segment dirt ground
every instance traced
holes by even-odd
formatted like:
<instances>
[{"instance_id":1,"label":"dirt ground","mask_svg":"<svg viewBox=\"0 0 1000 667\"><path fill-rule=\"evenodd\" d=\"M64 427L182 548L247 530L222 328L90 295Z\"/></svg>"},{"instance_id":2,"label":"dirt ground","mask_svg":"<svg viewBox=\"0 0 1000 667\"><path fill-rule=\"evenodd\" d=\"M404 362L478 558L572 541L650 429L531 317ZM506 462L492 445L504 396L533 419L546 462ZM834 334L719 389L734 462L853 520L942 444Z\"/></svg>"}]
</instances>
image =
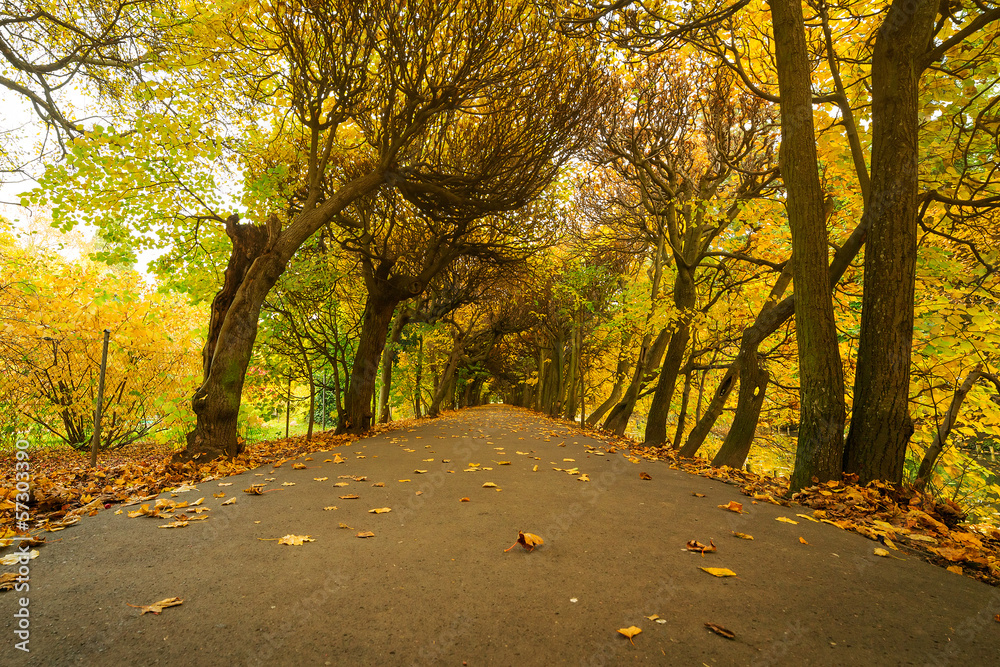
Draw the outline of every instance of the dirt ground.
<instances>
[{"instance_id":1,"label":"dirt ground","mask_svg":"<svg viewBox=\"0 0 1000 667\"><path fill-rule=\"evenodd\" d=\"M882 559L872 552L879 545L860 536L795 516L804 509L753 503L731 486L668 468L664 462L630 462L619 453L598 455L602 443L560 423L515 408L492 406L462 411L338 448L343 464L324 452L225 479L204 482L170 500L192 502L204 496L208 519L175 529L160 529L170 520L117 514L115 507L57 534L30 564L30 593L0 593L0 663L51 665L504 665L601 664L728 665L1000 664L1000 590L927 564L908 554ZM30 598L30 654L15 648L20 597ZM540 535L545 543L532 552L511 546L520 530ZM173 597L185 601L154 616L134 607ZM687 540L713 541L719 551L703 555L684 550ZM313 542L286 547L275 540L288 534L312 536ZM730 568L736 577L714 578L700 567ZM273 492L252 496L242 490L265 481ZM717 508L731 501L745 503L746 515ZM708 631L709 622L735 633L731 640ZM639 626L633 645L616 630ZM590 481L553 468L579 469ZM753 541L735 538L733 531L753 535Z\"/></svg>"}]
</instances>

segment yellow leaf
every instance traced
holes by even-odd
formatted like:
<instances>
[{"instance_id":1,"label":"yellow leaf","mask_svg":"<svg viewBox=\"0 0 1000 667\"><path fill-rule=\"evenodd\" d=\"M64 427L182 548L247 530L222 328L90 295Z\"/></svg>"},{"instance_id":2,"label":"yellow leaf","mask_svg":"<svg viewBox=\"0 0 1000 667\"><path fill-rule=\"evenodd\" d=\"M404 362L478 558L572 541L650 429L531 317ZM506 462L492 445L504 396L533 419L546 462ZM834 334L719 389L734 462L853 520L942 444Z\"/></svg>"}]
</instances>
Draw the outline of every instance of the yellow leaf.
<instances>
[{"instance_id":1,"label":"yellow leaf","mask_svg":"<svg viewBox=\"0 0 1000 667\"><path fill-rule=\"evenodd\" d=\"M497 461L497 464L500 465L511 465L511 462L509 461Z\"/></svg>"},{"instance_id":2,"label":"yellow leaf","mask_svg":"<svg viewBox=\"0 0 1000 667\"><path fill-rule=\"evenodd\" d=\"M381 514L382 513L387 513L391 511L391 508L387 507L383 507L381 508L377 508L369 510L369 513Z\"/></svg>"},{"instance_id":3,"label":"yellow leaf","mask_svg":"<svg viewBox=\"0 0 1000 667\"><path fill-rule=\"evenodd\" d=\"M326 506L328 507L324 507L323 510L328 511L337 509L337 506Z\"/></svg>"},{"instance_id":4,"label":"yellow leaf","mask_svg":"<svg viewBox=\"0 0 1000 667\"><path fill-rule=\"evenodd\" d=\"M956 565L952 565L945 568L950 572L952 572L960 575L964 574L963 567Z\"/></svg>"},{"instance_id":5,"label":"yellow leaf","mask_svg":"<svg viewBox=\"0 0 1000 667\"><path fill-rule=\"evenodd\" d=\"M888 551L884 549L880 548L876 548L873 552L875 556L876 555L882 557L887 557L890 555Z\"/></svg>"},{"instance_id":6,"label":"yellow leaf","mask_svg":"<svg viewBox=\"0 0 1000 667\"><path fill-rule=\"evenodd\" d=\"M343 495L338 498L342 499L359 499L359 497L361 497L356 494L346 494L348 495Z\"/></svg>"},{"instance_id":7,"label":"yellow leaf","mask_svg":"<svg viewBox=\"0 0 1000 667\"><path fill-rule=\"evenodd\" d=\"M483 488L495 488L498 486L494 483L490 482L487 482L483 484Z\"/></svg>"},{"instance_id":8,"label":"yellow leaf","mask_svg":"<svg viewBox=\"0 0 1000 667\"><path fill-rule=\"evenodd\" d=\"M336 487L344 487L349 486L349 483L347 482L338 482L333 485Z\"/></svg>"},{"instance_id":9,"label":"yellow leaf","mask_svg":"<svg viewBox=\"0 0 1000 667\"><path fill-rule=\"evenodd\" d=\"M278 540L279 544L294 546L300 546L304 544L304 542L309 542L316 541L308 535L296 535L291 534L284 536Z\"/></svg>"},{"instance_id":10,"label":"yellow leaf","mask_svg":"<svg viewBox=\"0 0 1000 667\"><path fill-rule=\"evenodd\" d=\"M410 481L412 480L408 479L401 479L397 481L401 483L411 482Z\"/></svg>"},{"instance_id":11,"label":"yellow leaf","mask_svg":"<svg viewBox=\"0 0 1000 667\"><path fill-rule=\"evenodd\" d=\"M812 522L819 522L819 521L811 516L804 514L796 514L796 516L800 517Z\"/></svg>"},{"instance_id":12,"label":"yellow leaf","mask_svg":"<svg viewBox=\"0 0 1000 667\"><path fill-rule=\"evenodd\" d=\"M800 543L805 545L809 545L809 544L803 537L799 537L799 541Z\"/></svg>"},{"instance_id":13,"label":"yellow leaf","mask_svg":"<svg viewBox=\"0 0 1000 667\"><path fill-rule=\"evenodd\" d=\"M303 463L296 463L292 465L293 469L305 469L308 467Z\"/></svg>"},{"instance_id":14,"label":"yellow leaf","mask_svg":"<svg viewBox=\"0 0 1000 667\"><path fill-rule=\"evenodd\" d=\"M797 525L799 522L793 520L786 517L778 517L777 516L776 521Z\"/></svg>"},{"instance_id":15,"label":"yellow leaf","mask_svg":"<svg viewBox=\"0 0 1000 667\"><path fill-rule=\"evenodd\" d=\"M507 552L519 543L528 551L531 552L535 547L543 544L544 542L541 537L530 533L519 531L517 541L507 549L504 551Z\"/></svg>"},{"instance_id":16,"label":"yellow leaf","mask_svg":"<svg viewBox=\"0 0 1000 667\"><path fill-rule=\"evenodd\" d=\"M618 633L619 633L628 638L630 642L634 647L633 637L641 633L642 631L641 629L635 626L631 626L627 628L618 629Z\"/></svg>"},{"instance_id":17,"label":"yellow leaf","mask_svg":"<svg viewBox=\"0 0 1000 667\"><path fill-rule=\"evenodd\" d=\"M206 498L202 497L192 503L191 504L192 507L201 505L205 499Z\"/></svg>"},{"instance_id":18,"label":"yellow leaf","mask_svg":"<svg viewBox=\"0 0 1000 667\"><path fill-rule=\"evenodd\" d=\"M363 531L365 532L360 532L356 534L356 537L361 538L365 538L374 537L375 535L373 532L369 531Z\"/></svg>"},{"instance_id":19,"label":"yellow leaf","mask_svg":"<svg viewBox=\"0 0 1000 667\"><path fill-rule=\"evenodd\" d=\"M413 471L418 474L423 474L428 472L427 470L423 470L417 469Z\"/></svg>"},{"instance_id":20,"label":"yellow leaf","mask_svg":"<svg viewBox=\"0 0 1000 667\"><path fill-rule=\"evenodd\" d=\"M228 505L234 504L236 503L236 499L237 498L233 497L228 500L224 501L222 504L223 506Z\"/></svg>"},{"instance_id":21,"label":"yellow leaf","mask_svg":"<svg viewBox=\"0 0 1000 667\"><path fill-rule=\"evenodd\" d=\"M183 603L182 599L175 597L162 600L149 605L136 605L128 604L128 605L142 610L141 615L148 613L158 614L166 608L179 605Z\"/></svg>"},{"instance_id":22,"label":"yellow leaf","mask_svg":"<svg viewBox=\"0 0 1000 667\"><path fill-rule=\"evenodd\" d=\"M539 467L536 463L533 467L532 472L537 472L539 468Z\"/></svg>"},{"instance_id":23,"label":"yellow leaf","mask_svg":"<svg viewBox=\"0 0 1000 667\"><path fill-rule=\"evenodd\" d=\"M316 477L318 478L313 478L315 482L316 481L321 482L329 480L328 479L328 477Z\"/></svg>"},{"instance_id":24,"label":"yellow leaf","mask_svg":"<svg viewBox=\"0 0 1000 667\"><path fill-rule=\"evenodd\" d=\"M646 616L647 619L655 621L655 620L659 618L658 614L652 614L654 615Z\"/></svg>"},{"instance_id":25,"label":"yellow leaf","mask_svg":"<svg viewBox=\"0 0 1000 667\"><path fill-rule=\"evenodd\" d=\"M698 568L716 577L724 577L737 576L736 573L727 568L710 568L702 567Z\"/></svg>"},{"instance_id":26,"label":"yellow leaf","mask_svg":"<svg viewBox=\"0 0 1000 667\"><path fill-rule=\"evenodd\" d=\"M743 513L743 508L742 504L731 500L728 504L724 505L718 505L719 508L723 509L737 513Z\"/></svg>"},{"instance_id":27,"label":"yellow leaf","mask_svg":"<svg viewBox=\"0 0 1000 667\"><path fill-rule=\"evenodd\" d=\"M588 475L584 473L585 474L581 474L578 478L578 481L589 482L591 481Z\"/></svg>"},{"instance_id":28,"label":"yellow leaf","mask_svg":"<svg viewBox=\"0 0 1000 667\"><path fill-rule=\"evenodd\" d=\"M737 537L738 538L748 540L752 540L754 539L752 535L734 531L732 531L733 536Z\"/></svg>"}]
</instances>

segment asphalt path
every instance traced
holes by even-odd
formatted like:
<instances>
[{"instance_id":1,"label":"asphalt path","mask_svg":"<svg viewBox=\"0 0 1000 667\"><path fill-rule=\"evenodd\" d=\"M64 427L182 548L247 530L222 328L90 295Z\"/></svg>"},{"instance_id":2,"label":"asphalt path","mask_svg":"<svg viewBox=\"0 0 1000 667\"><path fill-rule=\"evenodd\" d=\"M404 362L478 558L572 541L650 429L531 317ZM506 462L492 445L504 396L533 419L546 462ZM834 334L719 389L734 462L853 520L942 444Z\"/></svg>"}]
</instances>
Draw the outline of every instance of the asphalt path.
<instances>
[{"instance_id":1,"label":"asphalt path","mask_svg":"<svg viewBox=\"0 0 1000 667\"><path fill-rule=\"evenodd\" d=\"M914 556L877 557L870 539L796 516L809 510L753 503L733 486L669 468L665 462L633 461L573 427L514 407L490 406L460 412L240 475L196 484L197 488L161 498L199 504L206 519L173 529L158 528L172 519L127 516L138 507L112 508L56 534L30 563L30 591L0 593L0 663L7 665L530 665L581 664L738 665L1000 665L1000 590L922 562ZM30 654L16 648L21 598L28 598ZM545 542L531 552L514 544L520 530L539 535ZM174 597L184 601L155 615L135 607ZM716 545L717 551L703 555L684 550L689 539ZM276 541L287 534L312 538L296 547ZM712 577L703 567L730 569L736 577ZM743 515L718 508L732 501L744 504ZM708 630L708 622L734 633L732 640ZM254 484L265 484L263 496L243 493ZM641 628L630 642L618 629Z\"/></svg>"}]
</instances>

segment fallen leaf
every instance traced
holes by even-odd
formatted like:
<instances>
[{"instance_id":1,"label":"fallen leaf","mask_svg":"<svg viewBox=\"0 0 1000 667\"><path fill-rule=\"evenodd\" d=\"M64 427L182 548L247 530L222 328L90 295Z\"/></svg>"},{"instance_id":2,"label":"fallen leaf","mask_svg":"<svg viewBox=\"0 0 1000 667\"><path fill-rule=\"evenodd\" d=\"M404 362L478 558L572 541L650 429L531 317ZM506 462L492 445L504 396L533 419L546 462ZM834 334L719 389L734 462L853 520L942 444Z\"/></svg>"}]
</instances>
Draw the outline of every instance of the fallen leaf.
<instances>
[{"instance_id":1,"label":"fallen leaf","mask_svg":"<svg viewBox=\"0 0 1000 667\"><path fill-rule=\"evenodd\" d=\"M776 521L797 525L799 522L796 521L782 516L783 517L778 517L777 516Z\"/></svg>"},{"instance_id":2,"label":"fallen leaf","mask_svg":"<svg viewBox=\"0 0 1000 667\"><path fill-rule=\"evenodd\" d=\"M339 528L342 529L354 529L348 525L344 523L340 522L339 524Z\"/></svg>"},{"instance_id":3,"label":"fallen leaf","mask_svg":"<svg viewBox=\"0 0 1000 667\"><path fill-rule=\"evenodd\" d=\"M168 528L166 529L185 527L188 525L188 521L184 520L176 520L170 523L158 526L158 528Z\"/></svg>"},{"instance_id":4,"label":"fallen leaf","mask_svg":"<svg viewBox=\"0 0 1000 667\"><path fill-rule=\"evenodd\" d=\"M735 639L735 634L729 630L721 626L711 623L706 622L704 626L711 631L723 637L731 640Z\"/></svg>"},{"instance_id":5,"label":"fallen leaf","mask_svg":"<svg viewBox=\"0 0 1000 667\"><path fill-rule=\"evenodd\" d=\"M423 474L428 472L427 470L423 470L417 469L413 471L418 474Z\"/></svg>"},{"instance_id":6,"label":"fallen leaf","mask_svg":"<svg viewBox=\"0 0 1000 667\"><path fill-rule=\"evenodd\" d=\"M219 492L221 493L213 494L213 497L218 498L220 498L225 497L226 493L224 492Z\"/></svg>"},{"instance_id":7,"label":"fallen leaf","mask_svg":"<svg viewBox=\"0 0 1000 667\"><path fill-rule=\"evenodd\" d=\"M368 480L367 476L361 476L353 475L348 477L354 481L359 482L369 481Z\"/></svg>"},{"instance_id":8,"label":"fallen leaf","mask_svg":"<svg viewBox=\"0 0 1000 667\"><path fill-rule=\"evenodd\" d=\"M962 567L957 565L952 565L945 568L949 571L961 575L965 573Z\"/></svg>"},{"instance_id":9,"label":"fallen leaf","mask_svg":"<svg viewBox=\"0 0 1000 667\"><path fill-rule=\"evenodd\" d=\"M724 505L718 505L719 508L723 509L737 513L743 513L743 508L742 504L731 500L728 504Z\"/></svg>"},{"instance_id":10,"label":"fallen leaf","mask_svg":"<svg viewBox=\"0 0 1000 667\"><path fill-rule=\"evenodd\" d=\"M633 637L641 633L642 631L641 629L635 626L631 626L627 628L618 629L618 632L629 639L630 643L634 646Z\"/></svg>"},{"instance_id":11,"label":"fallen leaf","mask_svg":"<svg viewBox=\"0 0 1000 667\"><path fill-rule=\"evenodd\" d=\"M575 459L571 458L565 458L564 457L563 462L575 462Z\"/></svg>"},{"instance_id":12,"label":"fallen leaf","mask_svg":"<svg viewBox=\"0 0 1000 667\"><path fill-rule=\"evenodd\" d=\"M149 605L134 605L127 603L129 607L140 608L142 611L140 615L147 613L159 614L166 608L179 605L183 603L183 600L177 597L171 597Z\"/></svg>"},{"instance_id":13,"label":"fallen leaf","mask_svg":"<svg viewBox=\"0 0 1000 667\"><path fill-rule=\"evenodd\" d=\"M715 544L714 546L714 541L710 540L710 545L705 545L695 540L687 541L686 547L688 551L697 552L701 553L703 555L707 552L714 552L718 550Z\"/></svg>"},{"instance_id":14,"label":"fallen leaf","mask_svg":"<svg viewBox=\"0 0 1000 667\"><path fill-rule=\"evenodd\" d=\"M732 531L732 535L738 538L748 540L752 540L754 539L752 535L734 531Z\"/></svg>"},{"instance_id":15,"label":"fallen leaf","mask_svg":"<svg viewBox=\"0 0 1000 667\"><path fill-rule=\"evenodd\" d=\"M367 512L372 513L379 514L383 513L387 513L391 511L391 508L387 507L381 507L383 508L378 508L372 509Z\"/></svg>"},{"instance_id":16,"label":"fallen leaf","mask_svg":"<svg viewBox=\"0 0 1000 667\"><path fill-rule=\"evenodd\" d=\"M359 499L360 497L359 495L355 494L347 494L349 495L344 495L338 497L341 499Z\"/></svg>"},{"instance_id":17,"label":"fallen leaf","mask_svg":"<svg viewBox=\"0 0 1000 667\"><path fill-rule=\"evenodd\" d=\"M233 497L228 500L224 501L221 505L224 506L234 504L236 503L236 499L237 498Z\"/></svg>"},{"instance_id":18,"label":"fallen leaf","mask_svg":"<svg viewBox=\"0 0 1000 667\"><path fill-rule=\"evenodd\" d=\"M722 568L702 567L698 568L716 577L724 577L737 576L736 573L727 568Z\"/></svg>"},{"instance_id":19,"label":"fallen leaf","mask_svg":"<svg viewBox=\"0 0 1000 667\"><path fill-rule=\"evenodd\" d=\"M328 507L324 507L323 510L327 511L334 510L338 509L337 506L326 506Z\"/></svg>"},{"instance_id":20,"label":"fallen leaf","mask_svg":"<svg viewBox=\"0 0 1000 667\"><path fill-rule=\"evenodd\" d=\"M192 507L201 505L205 499L206 498L202 497L192 503L191 504Z\"/></svg>"},{"instance_id":21,"label":"fallen leaf","mask_svg":"<svg viewBox=\"0 0 1000 667\"><path fill-rule=\"evenodd\" d=\"M693 497L697 497L701 498L706 497L705 494L698 493L696 492L692 492Z\"/></svg>"},{"instance_id":22,"label":"fallen leaf","mask_svg":"<svg viewBox=\"0 0 1000 667\"><path fill-rule=\"evenodd\" d=\"M580 474L580 475L577 479L579 480L577 481L589 482L591 481L589 477L585 472L584 474Z\"/></svg>"},{"instance_id":23,"label":"fallen leaf","mask_svg":"<svg viewBox=\"0 0 1000 667\"><path fill-rule=\"evenodd\" d=\"M470 498L468 497L464 497L460 499L460 502L471 502Z\"/></svg>"},{"instance_id":24,"label":"fallen leaf","mask_svg":"<svg viewBox=\"0 0 1000 667\"><path fill-rule=\"evenodd\" d=\"M0 591L13 590L17 582L18 573L14 572L7 572L0 575Z\"/></svg>"},{"instance_id":25,"label":"fallen leaf","mask_svg":"<svg viewBox=\"0 0 1000 667\"><path fill-rule=\"evenodd\" d=\"M293 469L305 469L308 467L303 463L296 463L292 465Z\"/></svg>"},{"instance_id":26,"label":"fallen leaf","mask_svg":"<svg viewBox=\"0 0 1000 667\"><path fill-rule=\"evenodd\" d=\"M514 548L517 544L521 544L527 551L531 552L535 547L543 544L544 542L542 538L536 535L519 531L517 541L507 549L504 551L507 552Z\"/></svg>"},{"instance_id":27,"label":"fallen leaf","mask_svg":"<svg viewBox=\"0 0 1000 667\"><path fill-rule=\"evenodd\" d=\"M656 620L659 618L658 614L652 614L654 615L646 616L647 619L655 621Z\"/></svg>"},{"instance_id":28,"label":"fallen leaf","mask_svg":"<svg viewBox=\"0 0 1000 667\"><path fill-rule=\"evenodd\" d=\"M321 482L326 481L330 478L327 477L316 477L318 478L313 478L315 482L316 481Z\"/></svg>"},{"instance_id":29,"label":"fallen leaf","mask_svg":"<svg viewBox=\"0 0 1000 667\"><path fill-rule=\"evenodd\" d=\"M373 532L369 531L363 531L365 532L360 532L356 534L356 537L361 538L365 538L374 537L375 535Z\"/></svg>"},{"instance_id":30,"label":"fallen leaf","mask_svg":"<svg viewBox=\"0 0 1000 667\"><path fill-rule=\"evenodd\" d=\"M279 544L294 546L300 546L307 542L316 541L308 535L297 535L289 534L277 540Z\"/></svg>"},{"instance_id":31,"label":"fallen leaf","mask_svg":"<svg viewBox=\"0 0 1000 667\"><path fill-rule=\"evenodd\" d=\"M264 491L264 484L254 484L250 487L244 490L244 492L251 495L263 495Z\"/></svg>"},{"instance_id":32,"label":"fallen leaf","mask_svg":"<svg viewBox=\"0 0 1000 667\"><path fill-rule=\"evenodd\" d=\"M511 465L511 462L509 461L497 461L497 464L500 465Z\"/></svg>"},{"instance_id":33,"label":"fallen leaf","mask_svg":"<svg viewBox=\"0 0 1000 667\"><path fill-rule=\"evenodd\" d=\"M644 472L640 472L639 475L641 480L652 480L652 478L648 473Z\"/></svg>"},{"instance_id":34,"label":"fallen leaf","mask_svg":"<svg viewBox=\"0 0 1000 667\"><path fill-rule=\"evenodd\" d=\"M349 486L349 482L338 482L333 485L336 487L345 487Z\"/></svg>"},{"instance_id":35,"label":"fallen leaf","mask_svg":"<svg viewBox=\"0 0 1000 667\"><path fill-rule=\"evenodd\" d=\"M223 487L230 486L234 484L232 483L227 483L219 482L218 486Z\"/></svg>"},{"instance_id":36,"label":"fallen leaf","mask_svg":"<svg viewBox=\"0 0 1000 667\"><path fill-rule=\"evenodd\" d=\"M372 484L372 487L383 487L385 486L383 482L377 482Z\"/></svg>"},{"instance_id":37,"label":"fallen leaf","mask_svg":"<svg viewBox=\"0 0 1000 667\"><path fill-rule=\"evenodd\" d=\"M809 521L814 522L819 522L818 520L809 515L798 513L800 514L796 514L796 516L806 519Z\"/></svg>"},{"instance_id":38,"label":"fallen leaf","mask_svg":"<svg viewBox=\"0 0 1000 667\"><path fill-rule=\"evenodd\" d=\"M293 482L284 482L283 481L282 486L291 486L297 484Z\"/></svg>"},{"instance_id":39,"label":"fallen leaf","mask_svg":"<svg viewBox=\"0 0 1000 667\"><path fill-rule=\"evenodd\" d=\"M890 556L890 552L886 550L881 548L877 548L873 551L874 555L876 555L882 557L886 557Z\"/></svg>"},{"instance_id":40,"label":"fallen leaf","mask_svg":"<svg viewBox=\"0 0 1000 667\"><path fill-rule=\"evenodd\" d=\"M401 479L397 481L400 483L412 482L411 481L410 479Z\"/></svg>"},{"instance_id":41,"label":"fallen leaf","mask_svg":"<svg viewBox=\"0 0 1000 667\"><path fill-rule=\"evenodd\" d=\"M23 556L23 554L13 553L0 558L0 564L9 566L10 565L14 565L20 563ZM28 555L28 559L34 559L39 555L39 551L36 549L32 549Z\"/></svg>"},{"instance_id":42,"label":"fallen leaf","mask_svg":"<svg viewBox=\"0 0 1000 667\"><path fill-rule=\"evenodd\" d=\"M539 467L536 463L533 467L532 472L537 472L539 468Z\"/></svg>"},{"instance_id":43,"label":"fallen leaf","mask_svg":"<svg viewBox=\"0 0 1000 667\"><path fill-rule=\"evenodd\" d=\"M497 486L498 485L492 482L487 482L483 484L483 488L496 488Z\"/></svg>"},{"instance_id":44,"label":"fallen leaf","mask_svg":"<svg viewBox=\"0 0 1000 667\"><path fill-rule=\"evenodd\" d=\"M809 544L803 537L799 537L799 542L804 545L809 545Z\"/></svg>"}]
</instances>

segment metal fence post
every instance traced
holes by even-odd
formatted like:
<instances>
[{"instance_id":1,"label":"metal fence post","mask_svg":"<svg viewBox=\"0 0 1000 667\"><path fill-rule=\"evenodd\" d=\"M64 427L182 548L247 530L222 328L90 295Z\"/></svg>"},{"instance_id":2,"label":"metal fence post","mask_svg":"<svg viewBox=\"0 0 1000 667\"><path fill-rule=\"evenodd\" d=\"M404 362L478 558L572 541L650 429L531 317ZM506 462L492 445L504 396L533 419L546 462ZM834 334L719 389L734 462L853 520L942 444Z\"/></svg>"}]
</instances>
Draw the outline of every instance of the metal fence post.
<instances>
[{"instance_id":1,"label":"metal fence post","mask_svg":"<svg viewBox=\"0 0 1000 667\"><path fill-rule=\"evenodd\" d=\"M103 333L103 344L101 365L99 379L98 392L95 405L95 410L94 431L92 439L92 448L90 460L90 468L96 467L97 453L101 435L101 425L103 406L103 397L107 362L107 358L110 330L106 328Z\"/></svg>"}]
</instances>

